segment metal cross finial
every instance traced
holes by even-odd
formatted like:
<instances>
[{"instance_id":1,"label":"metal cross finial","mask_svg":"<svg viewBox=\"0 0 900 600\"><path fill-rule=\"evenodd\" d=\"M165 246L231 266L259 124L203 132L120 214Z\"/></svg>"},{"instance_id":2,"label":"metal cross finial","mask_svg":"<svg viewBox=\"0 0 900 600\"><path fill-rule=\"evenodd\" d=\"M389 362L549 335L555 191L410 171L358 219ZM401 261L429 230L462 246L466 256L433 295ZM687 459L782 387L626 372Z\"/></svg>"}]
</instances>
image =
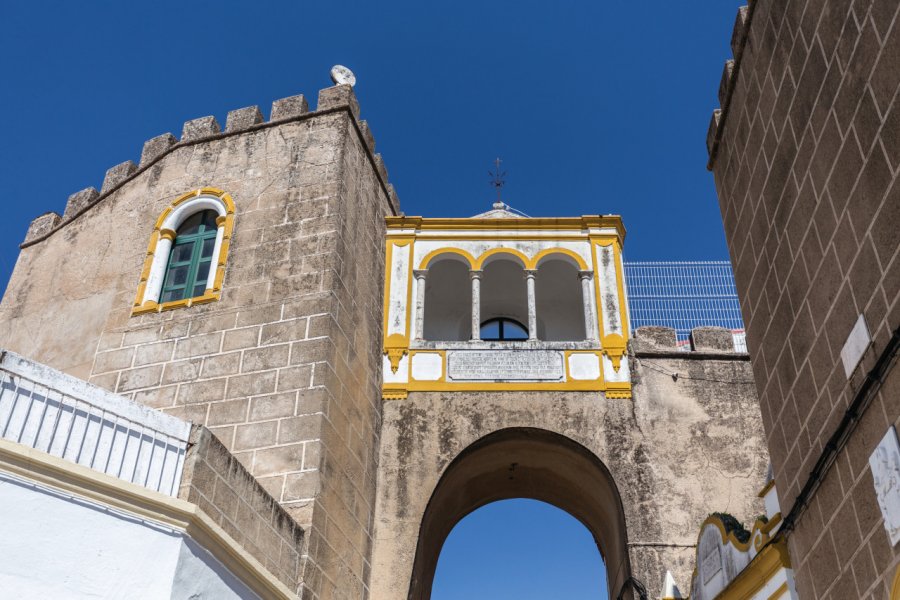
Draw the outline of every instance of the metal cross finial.
<instances>
[{"instance_id":1,"label":"metal cross finial","mask_svg":"<svg viewBox=\"0 0 900 600\"><path fill-rule=\"evenodd\" d=\"M495 170L488 173L491 177L491 185L496 188L497 194L497 204L503 204L501 197L501 190L505 183L506 172L501 170L501 165L502 161L499 157L494 160L495 166Z\"/></svg>"}]
</instances>

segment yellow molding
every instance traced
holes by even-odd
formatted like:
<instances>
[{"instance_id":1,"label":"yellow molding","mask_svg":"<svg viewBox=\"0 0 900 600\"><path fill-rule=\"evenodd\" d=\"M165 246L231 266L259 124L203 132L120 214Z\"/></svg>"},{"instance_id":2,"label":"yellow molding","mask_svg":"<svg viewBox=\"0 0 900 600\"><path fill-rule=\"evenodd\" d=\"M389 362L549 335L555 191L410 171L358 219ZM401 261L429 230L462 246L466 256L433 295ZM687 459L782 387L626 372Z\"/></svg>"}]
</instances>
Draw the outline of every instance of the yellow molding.
<instances>
[{"instance_id":1,"label":"yellow molding","mask_svg":"<svg viewBox=\"0 0 900 600\"><path fill-rule=\"evenodd\" d=\"M396 373L399 367L399 363L403 356L408 353L409 343L408 337L401 334L395 333L385 338L384 343L384 352L389 358L392 372Z\"/></svg>"},{"instance_id":2,"label":"yellow molding","mask_svg":"<svg viewBox=\"0 0 900 600\"><path fill-rule=\"evenodd\" d=\"M470 270L475 269L476 259L473 255L466 251L458 248L447 247L443 248L440 248L428 253L420 262L418 270L424 270L428 269L432 260L440 255L449 254L455 254L463 257L466 263L468 263Z\"/></svg>"},{"instance_id":3,"label":"yellow molding","mask_svg":"<svg viewBox=\"0 0 900 600\"><path fill-rule=\"evenodd\" d=\"M521 251L511 248L498 247L500 248L493 248L485 251L477 259L473 270L483 270L485 261L492 256L503 254L511 255L519 260L523 269L531 269L531 259L521 252Z\"/></svg>"},{"instance_id":4,"label":"yellow molding","mask_svg":"<svg viewBox=\"0 0 900 600\"><path fill-rule=\"evenodd\" d=\"M567 381L593 381L602 382L603 378L603 372L602 355L600 351L590 351L564 350L564 358L565 376ZM598 361L599 371L599 376L593 380L576 380L572 379L569 367L569 357L573 355L578 355L581 354L589 354L596 357Z\"/></svg>"},{"instance_id":5,"label":"yellow molding","mask_svg":"<svg viewBox=\"0 0 900 600\"><path fill-rule=\"evenodd\" d=\"M769 581L777 574L780 569L790 569L791 565L785 541L781 539L764 547L760 553L756 555L746 568L742 571L716 596L716 600L749 600Z\"/></svg>"},{"instance_id":6,"label":"yellow molding","mask_svg":"<svg viewBox=\"0 0 900 600\"><path fill-rule=\"evenodd\" d=\"M890 600L900 600L900 566L898 566L894 576L891 589Z\"/></svg>"},{"instance_id":7,"label":"yellow molding","mask_svg":"<svg viewBox=\"0 0 900 600\"><path fill-rule=\"evenodd\" d=\"M221 299L221 292L234 224L235 204L230 195L221 189L212 187L203 187L180 196L164 209L158 218L152 233L131 313L134 316L212 302ZM155 257L159 239L167 239L174 241L177 236L176 232L162 227L168 217L177 206L187 201L200 196L215 196L225 205L226 215L217 217L216 222L217 226L223 229L222 241L214 273L209 273L213 278L213 287L200 296L160 304L144 300L147 284Z\"/></svg>"},{"instance_id":8,"label":"yellow molding","mask_svg":"<svg viewBox=\"0 0 900 600\"><path fill-rule=\"evenodd\" d=\"M264 598L296 600L296 593L279 580L196 505L137 485L7 440L0 439L0 470L120 510L181 530L215 556L228 570L257 594Z\"/></svg>"},{"instance_id":9,"label":"yellow molding","mask_svg":"<svg viewBox=\"0 0 900 600\"><path fill-rule=\"evenodd\" d=\"M788 593L788 586L787 582L785 582L780 586L769 596L767 600L778 600Z\"/></svg>"},{"instance_id":10,"label":"yellow molding","mask_svg":"<svg viewBox=\"0 0 900 600\"><path fill-rule=\"evenodd\" d=\"M541 260L546 257L555 254L564 254L575 260L580 270L588 270L588 265L580 255L571 250L563 248L550 248L539 251L536 255L530 259L530 264L529 268L533 269L537 269Z\"/></svg>"},{"instance_id":11,"label":"yellow molding","mask_svg":"<svg viewBox=\"0 0 900 600\"><path fill-rule=\"evenodd\" d=\"M405 216L401 217L385 217L388 230L394 229L439 230L457 230L466 231L490 229L497 230L581 230L592 228L612 228L616 230L616 237L623 242L626 232L620 216L616 215L588 215L579 217L551 218L489 219L463 218L429 218Z\"/></svg>"},{"instance_id":12,"label":"yellow molding","mask_svg":"<svg viewBox=\"0 0 900 600\"><path fill-rule=\"evenodd\" d=\"M407 391L604 391L604 383L600 380L594 381L530 382L494 382L490 381L480 382L476 381L456 382L428 382L410 381L406 386Z\"/></svg>"},{"instance_id":13,"label":"yellow molding","mask_svg":"<svg viewBox=\"0 0 900 600\"><path fill-rule=\"evenodd\" d=\"M446 371L447 365L446 350L410 350L409 353L410 358L409 369L409 376L408 378L410 382L423 383L427 384L430 383L434 384L446 382ZM441 374L439 380L417 380L412 376L413 370L412 366L413 357L419 354L438 354L441 358Z\"/></svg>"},{"instance_id":14,"label":"yellow molding","mask_svg":"<svg viewBox=\"0 0 900 600\"><path fill-rule=\"evenodd\" d=\"M773 479L766 483L763 488L759 492L757 497L762 498L775 486L775 481L773 477Z\"/></svg>"}]
</instances>

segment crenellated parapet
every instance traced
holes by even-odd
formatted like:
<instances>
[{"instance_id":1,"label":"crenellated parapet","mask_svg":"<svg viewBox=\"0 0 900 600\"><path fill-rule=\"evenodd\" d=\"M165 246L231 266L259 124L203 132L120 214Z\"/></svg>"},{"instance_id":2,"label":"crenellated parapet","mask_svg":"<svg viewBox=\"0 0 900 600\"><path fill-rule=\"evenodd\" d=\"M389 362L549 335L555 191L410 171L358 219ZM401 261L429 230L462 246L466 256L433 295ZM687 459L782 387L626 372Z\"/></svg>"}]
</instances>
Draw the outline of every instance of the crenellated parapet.
<instances>
[{"instance_id":1,"label":"crenellated parapet","mask_svg":"<svg viewBox=\"0 0 900 600\"><path fill-rule=\"evenodd\" d=\"M711 170L715 161L723 127L728 116L728 110L739 71L753 14L755 3L751 1L750 5L739 7L735 20L731 41L733 59L726 60L723 70L718 92L720 108L715 109L712 113L708 130L706 143L709 156L707 168Z\"/></svg>"},{"instance_id":2,"label":"crenellated parapet","mask_svg":"<svg viewBox=\"0 0 900 600\"><path fill-rule=\"evenodd\" d=\"M360 107L351 85L336 85L319 91L317 110L310 111L305 95L297 95L275 100L272 104L268 122L258 106L249 106L228 112L223 131L214 115L185 121L179 138L168 132L144 142L138 165L129 159L107 170L99 192L95 187L90 187L70 195L63 215L47 213L40 216L31 223L22 248L38 243L117 191L121 187L157 163L170 153L182 147L207 142L338 111L345 111L351 115L354 127L362 142L372 167L377 173L393 214L399 214L399 202L395 190L388 180L388 173L381 155L375 152L375 140L368 123L360 118Z\"/></svg>"},{"instance_id":3,"label":"crenellated parapet","mask_svg":"<svg viewBox=\"0 0 900 600\"><path fill-rule=\"evenodd\" d=\"M743 332L734 332L728 328L706 326L692 328L688 347L678 343L675 329L661 326L645 326L636 328L631 345L632 351L637 354L665 354L676 353L677 357L688 357L692 355L731 354L746 356L746 353L738 350L743 344Z\"/></svg>"}]
</instances>

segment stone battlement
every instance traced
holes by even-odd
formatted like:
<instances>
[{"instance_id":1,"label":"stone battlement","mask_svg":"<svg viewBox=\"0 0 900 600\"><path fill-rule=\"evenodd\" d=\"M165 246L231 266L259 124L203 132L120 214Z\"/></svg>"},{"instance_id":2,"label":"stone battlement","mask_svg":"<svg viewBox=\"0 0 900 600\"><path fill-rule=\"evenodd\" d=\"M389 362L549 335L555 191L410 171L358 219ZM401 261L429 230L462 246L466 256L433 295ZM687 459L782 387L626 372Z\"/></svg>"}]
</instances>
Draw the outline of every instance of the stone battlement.
<instances>
[{"instance_id":1,"label":"stone battlement","mask_svg":"<svg viewBox=\"0 0 900 600\"><path fill-rule=\"evenodd\" d=\"M708 129L706 143L709 156L707 167L711 171L715 161L720 140L725 121L728 116L728 110L741 64L741 60L749 31L755 6L753 1L748 5L738 8L731 39L731 44L733 59L726 60L723 70L718 92L718 96L720 107L713 111Z\"/></svg>"},{"instance_id":2,"label":"stone battlement","mask_svg":"<svg viewBox=\"0 0 900 600\"><path fill-rule=\"evenodd\" d=\"M390 209L393 215L399 214L399 200L393 186L388 182L388 173L381 155L375 152L376 144L368 123L360 118L359 104L350 85L337 85L319 90L316 110L310 112L307 100L302 94L273 101L269 120L265 122L261 109L256 105L228 111L224 132L214 116L207 116L185 121L180 139L167 132L146 141L143 145L139 163L127 160L107 170L99 192L93 185L70 195L63 215L53 212L45 213L33 220L20 247L25 248L46 239L112 194L125 184L150 168L167 155L179 148L212 141L340 111L347 111L352 117L354 128L362 140L370 160L390 201Z\"/></svg>"},{"instance_id":3,"label":"stone battlement","mask_svg":"<svg viewBox=\"0 0 900 600\"><path fill-rule=\"evenodd\" d=\"M631 342L631 350L636 354L666 354L675 353L678 358L707 358L711 355L732 355L746 357L746 353L735 350L734 334L727 328L707 326L692 328L690 338L690 352L684 351L678 346L675 329L661 326L646 326L637 328L634 332Z\"/></svg>"}]
</instances>

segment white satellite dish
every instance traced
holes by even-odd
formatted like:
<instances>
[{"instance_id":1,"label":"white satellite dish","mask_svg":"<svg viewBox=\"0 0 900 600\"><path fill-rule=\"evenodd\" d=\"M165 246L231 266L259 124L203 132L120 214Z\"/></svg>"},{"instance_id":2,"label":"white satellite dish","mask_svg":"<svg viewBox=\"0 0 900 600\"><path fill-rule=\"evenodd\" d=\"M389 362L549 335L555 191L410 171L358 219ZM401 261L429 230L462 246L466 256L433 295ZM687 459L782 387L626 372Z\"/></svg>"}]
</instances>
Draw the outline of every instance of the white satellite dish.
<instances>
[{"instance_id":1,"label":"white satellite dish","mask_svg":"<svg viewBox=\"0 0 900 600\"><path fill-rule=\"evenodd\" d=\"M355 74L348 68L341 65L336 65L331 68L330 74L332 81L338 85L346 85L355 86L356 82Z\"/></svg>"}]
</instances>

